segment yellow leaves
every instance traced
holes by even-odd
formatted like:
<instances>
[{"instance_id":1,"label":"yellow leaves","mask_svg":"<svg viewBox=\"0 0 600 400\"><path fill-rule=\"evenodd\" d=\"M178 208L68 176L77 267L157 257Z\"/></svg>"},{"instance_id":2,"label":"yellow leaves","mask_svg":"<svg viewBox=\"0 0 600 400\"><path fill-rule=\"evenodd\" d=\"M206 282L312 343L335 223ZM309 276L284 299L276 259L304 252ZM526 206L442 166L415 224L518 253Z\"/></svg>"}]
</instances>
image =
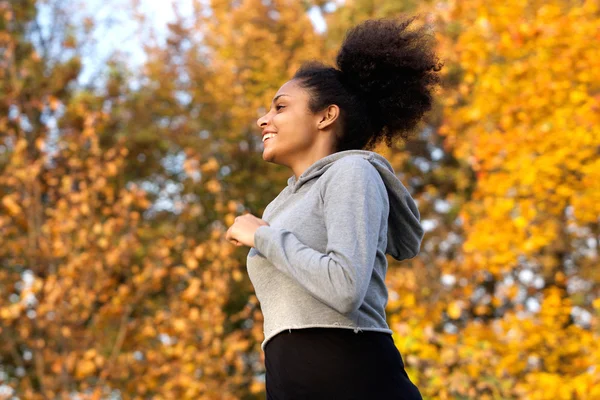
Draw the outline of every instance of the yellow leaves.
<instances>
[{"instance_id":1,"label":"yellow leaves","mask_svg":"<svg viewBox=\"0 0 600 400\"><path fill-rule=\"evenodd\" d=\"M570 102L574 105L577 105L587 100L589 94L582 90L574 90L569 93L569 98Z\"/></svg>"},{"instance_id":2,"label":"yellow leaves","mask_svg":"<svg viewBox=\"0 0 600 400\"><path fill-rule=\"evenodd\" d=\"M482 114L481 113L480 109L476 107L472 107L469 111L467 115L469 121L476 121L480 119Z\"/></svg>"},{"instance_id":3,"label":"yellow leaves","mask_svg":"<svg viewBox=\"0 0 600 400\"><path fill-rule=\"evenodd\" d=\"M514 45L514 43L511 36L508 32L502 32L500 36L500 45L504 47L505 48L509 48Z\"/></svg>"},{"instance_id":4,"label":"yellow leaves","mask_svg":"<svg viewBox=\"0 0 600 400\"><path fill-rule=\"evenodd\" d=\"M569 299L564 297L564 292L556 287L551 287L544 291L544 299L541 305L540 313L539 313L541 321L547 326L563 326L568 320L572 305ZM549 339L553 339L552 335Z\"/></svg>"},{"instance_id":5,"label":"yellow leaves","mask_svg":"<svg viewBox=\"0 0 600 400\"><path fill-rule=\"evenodd\" d=\"M447 13L461 25L461 32L448 32L443 51L459 64L456 69L462 71L462 80L443 96L447 110L440 132L455 155L475 171L475 180L468 175L464 188L475 187L470 200L460 212L464 233L462 252L456 257L462 267L458 272L468 279L480 270L488 273L505 272L496 279L510 277L512 283L505 286L497 282L490 302L471 303L477 316L492 308L513 307L501 318L495 316L487 326L494 329L478 332L469 320L456 337L460 358L470 360L456 369L473 376L472 387L484 376L492 375L501 379L492 384L497 398L589 398L591 374L582 372L597 359L586 337L598 340L597 333L589 333L576 323L562 330L573 309L566 293L554 290L540 291L535 278L528 287L514 278L519 268L532 263L534 274L545 278L545 285L570 285L571 275L556 271L574 254L587 253L585 241L593 241L593 232L600 210L600 165L594 152L600 146L597 99L593 97L600 81L593 73L598 57L597 49L590 52L589 39L598 35L599 16L586 10L595 1L579 5L555 1L536 3L510 1L502 5L476 1L472 3L453 3ZM439 367L425 379L428 398L454 398L447 386L459 387L460 377ZM452 296L439 295L449 317L457 319L466 315L464 305L454 299L467 299L465 288L453 286ZM593 281L595 257L580 256L573 267ZM439 353L418 352L412 348L417 358L433 365L442 365ZM585 316L596 327L600 302L595 302L593 316ZM491 344L486 351L472 344L478 339ZM580 299L589 298L587 291L581 289L571 295ZM536 304L534 298L540 302L538 313L530 312L527 306ZM574 378L583 376L588 380L576 383ZM482 398L482 392L464 397ZM450 347L444 336L439 343ZM587 306L590 301L578 300ZM537 375L544 368L545 376ZM424 302L419 296L416 304Z\"/></svg>"},{"instance_id":6,"label":"yellow leaves","mask_svg":"<svg viewBox=\"0 0 600 400\"><path fill-rule=\"evenodd\" d=\"M548 22L554 18L559 17L562 13L561 8L556 4L549 3L547 4L543 4L537 11L537 16L540 20L540 22Z\"/></svg>"},{"instance_id":7,"label":"yellow leaves","mask_svg":"<svg viewBox=\"0 0 600 400\"><path fill-rule=\"evenodd\" d=\"M583 188L573 195L572 203L574 208L574 212L575 218L583 224L597 222L597 217L600 213L600 189L598 183L600 180L600 161L597 160L588 164L580 170L583 175L581 180Z\"/></svg>"},{"instance_id":8,"label":"yellow leaves","mask_svg":"<svg viewBox=\"0 0 600 400\"><path fill-rule=\"evenodd\" d=\"M565 384L564 379L559 373L538 372L540 373L527 374L526 384L530 387L527 391L528 395L535 399L546 400L568 400L573 399L574 393L574 389L571 385ZM585 398L592 398L590 397L582 397Z\"/></svg>"},{"instance_id":9,"label":"yellow leaves","mask_svg":"<svg viewBox=\"0 0 600 400\"><path fill-rule=\"evenodd\" d=\"M573 391L576 393L577 397L582 398L596 399L600 398L600 378L596 375L594 378L594 374L583 374L573 378L572 383Z\"/></svg>"},{"instance_id":10,"label":"yellow leaves","mask_svg":"<svg viewBox=\"0 0 600 400\"><path fill-rule=\"evenodd\" d=\"M449 304L447 308L447 312L450 318L455 319L459 319L462 313L463 303L462 301L453 301L453 302Z\"/></svg>"},{"instance_id":11,"label":"yellow leaves","mask_svg":"<svg viewBox=\"0 0 600 400\"><path fill-rule=\"evenodd\" d=\"M521 229L525 228L528 224L528 223L527 219L522 216L520 216L516 218L515 217L514 222L516 227L520 229Z\"/></svg>"},{"instance_id":12,"label":"yellow leaves","mask_svg":"<svg viewBox=\"0 0 600 400\"><path fill-rule=\"evenodd\" d=\"M406 307L410 307L408 308L415 306L416 302L416 299L414 294L412 293L407 293L406 295L402 297L402 306Z\"/></svg>"}]
</instances>

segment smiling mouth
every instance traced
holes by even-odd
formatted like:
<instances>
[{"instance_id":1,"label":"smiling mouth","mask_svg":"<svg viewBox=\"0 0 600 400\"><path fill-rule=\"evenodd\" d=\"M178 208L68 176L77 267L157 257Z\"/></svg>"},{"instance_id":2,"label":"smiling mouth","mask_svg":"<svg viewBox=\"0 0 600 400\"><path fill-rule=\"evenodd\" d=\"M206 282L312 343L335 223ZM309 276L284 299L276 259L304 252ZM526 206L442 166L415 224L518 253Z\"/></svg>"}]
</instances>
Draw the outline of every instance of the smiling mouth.
<instances>
[{"instance_id":1,"label":"smiling mouth","mask_svg":"<svg viewBox=\"0 0 600 400\"><path fill-rule=\"evenodd\" d=\"M264 141L263 139L263 143L265 143L270 140L274 138L276 135L274 135L272 136L267 137Z\"/></svg>"}]
</instances>

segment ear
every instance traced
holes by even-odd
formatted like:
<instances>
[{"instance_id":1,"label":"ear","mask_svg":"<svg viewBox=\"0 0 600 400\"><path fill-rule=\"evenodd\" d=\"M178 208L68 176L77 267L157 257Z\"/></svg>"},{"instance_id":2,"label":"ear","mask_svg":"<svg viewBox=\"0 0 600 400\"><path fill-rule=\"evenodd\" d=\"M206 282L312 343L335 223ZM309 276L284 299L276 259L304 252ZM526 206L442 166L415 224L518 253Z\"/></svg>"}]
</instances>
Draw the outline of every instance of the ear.
<instances>
[{"instance_id":1,"label":"ear","mask_svg":"<svg viewBox=\"0 0 600 400\"><path fill-rule=\"evenodd\" d=\"M333 124L340 114L340 110L338 106L334 104L330 105L324 110L318 114L317 127L319 129L325 129Z\"/></svg>"}]
</instances>

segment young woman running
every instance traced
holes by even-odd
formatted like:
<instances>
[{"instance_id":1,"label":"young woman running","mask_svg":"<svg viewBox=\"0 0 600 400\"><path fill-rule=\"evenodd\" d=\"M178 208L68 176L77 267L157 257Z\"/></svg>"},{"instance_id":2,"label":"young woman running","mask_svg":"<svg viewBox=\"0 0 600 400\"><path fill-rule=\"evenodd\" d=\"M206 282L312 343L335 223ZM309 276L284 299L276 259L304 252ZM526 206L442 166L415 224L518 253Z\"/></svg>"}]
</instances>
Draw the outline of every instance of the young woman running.
<instances>
[{"instance_id":1,"label":"young woman running","mask_svg":"<svg viewBox=\"0 0 600 400\"><path fill-rule=\"evenodd\" d=\"M232 244L250 246L246 267L264 315L264 340L261 347L265 354L267 400L361 399L422 399L420 392L407 376L402 358L393 341L385 313L388 296L385 281L388 253L396 260L410 259L418 254L423 234L418 207L386 159L372 150L383 139L389 147L397 136L406 139L432 105L434 87L441 80L437 73L442 68L433 51L427 27L408 29L415 16L410 18L369 20L349 29L336 59L337 68L314 61L303 64L291 79L283 84L274 97L269 111L257 121L264 141L263 160L291 168L293 174L280 194L265 208L262 218L247 214L237 217L225 236Z\"/></svg>"}]
</instances>

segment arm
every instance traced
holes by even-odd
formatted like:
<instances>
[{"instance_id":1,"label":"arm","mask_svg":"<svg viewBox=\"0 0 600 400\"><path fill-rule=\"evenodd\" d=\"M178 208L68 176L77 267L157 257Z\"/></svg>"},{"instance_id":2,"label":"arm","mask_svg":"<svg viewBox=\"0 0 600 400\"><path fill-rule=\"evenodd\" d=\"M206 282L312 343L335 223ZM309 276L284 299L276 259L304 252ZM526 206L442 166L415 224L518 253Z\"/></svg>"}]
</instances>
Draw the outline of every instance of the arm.
<instances>
[{"instance_id":1,"label":"arm","mask_svg":"<svg viewBox=\"0 0 600 400\"><path fill-rule=\"evenodd\" d=\"M291 232L283 228L262 226L255 231L255 248L276 266L275 267L297 281L316 298L341 313L346 314L358 309L364 300L374 265L386 193L386 189L376 169L369 164L354 165L348 168L338 168L330 177L323 194L325 224L327 231L327 240L326 255L305 245Z\"/></svg>"}]
</instances>

